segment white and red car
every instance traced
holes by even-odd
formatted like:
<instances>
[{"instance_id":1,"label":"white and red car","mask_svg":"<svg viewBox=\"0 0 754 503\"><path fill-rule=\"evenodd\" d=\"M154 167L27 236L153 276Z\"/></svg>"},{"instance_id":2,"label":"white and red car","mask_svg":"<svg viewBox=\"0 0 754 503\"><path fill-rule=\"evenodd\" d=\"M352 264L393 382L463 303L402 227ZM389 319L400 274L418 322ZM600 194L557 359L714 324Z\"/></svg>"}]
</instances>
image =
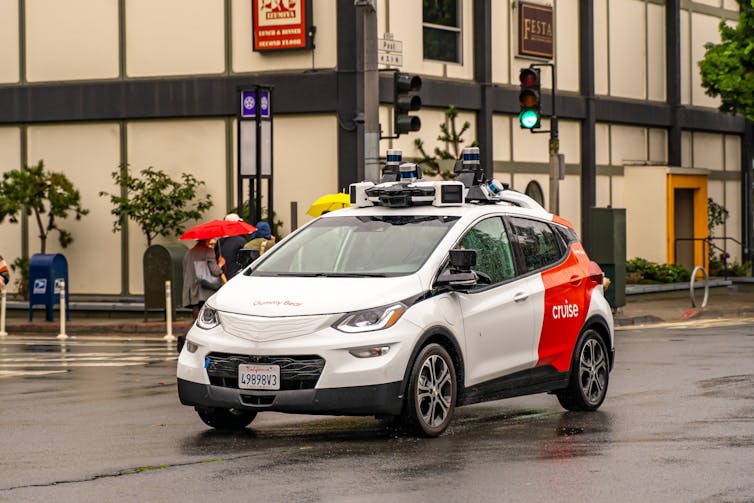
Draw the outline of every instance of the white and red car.
<instances>
[{"instance_id":1,"label":"white and red car","mask_svg":"<svg viewBox=\"0 0 754 503\"><path fill-rule=\"evenodd\" d=\"M587 257L570 222L547 212L528 197L508 189L471 202L469 188L458 182L405 182L352 185L352 207L324 215L296 231L231 280L208 301L188 334L179 358L177 370L179 396L183 404L193 406L206 424L218 428L244 428L262 411L322 414L394 416L419 434L436 437L446 429L457 406L526 394L552 392L567 410L595 411L604 401L614 356L612 313L603 295L603 271ZM393 188L388 196L380 192L382 186ZM438 197L421 197L433 191Z\"/></svg>"}]
</instances>

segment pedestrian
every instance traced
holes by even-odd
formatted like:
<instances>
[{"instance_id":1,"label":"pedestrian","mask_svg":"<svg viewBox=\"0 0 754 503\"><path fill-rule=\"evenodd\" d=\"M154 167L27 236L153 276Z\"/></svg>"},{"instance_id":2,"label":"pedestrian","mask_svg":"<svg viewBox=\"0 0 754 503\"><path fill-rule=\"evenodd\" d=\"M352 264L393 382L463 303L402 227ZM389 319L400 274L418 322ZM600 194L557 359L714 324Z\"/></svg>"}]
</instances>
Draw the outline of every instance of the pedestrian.
<instances>
[{"instance_id":1,"label":"pedestrian","mask_svg":"<svg viewBox=\"0 0 754 503\"><path fill-rule=\"evenodd\" d=\"M214 249L216 242L215 238L207 240L199 240L196 245L185 254L183 260L183 279L182 302L184 306L192 308L193 319L196 319L201 308L205 302L222 284L221 276L223 275L222 266L224 262L223 258L217 259Z\"/></svg>"},{"instance_id":2,"label":"pedestrian","mask_svg":"<svg viewBox=\"0 0 754 503\"><path fill-rule=\"evenodd\" d=\"M219 238L216 250L218 257L223 257L225 262L223 269L226 278L229 279L236 275L242 268L237 256L239 251L247 242L247 237L243 235ZM230 213L224 217L224 220L237 222L242 220L238 214L234 213Z\"/></svg>"},{"instance_id":3,"label":"pedestrian","mask_svg":"<svg viewBox=\"0 0 754 503\"><path fill-rule=\"evenodd\" d=\"M266 252L275 244L276 238L271 233L271 229L268 223L263 221L261 221L256 224L256 231L250 235L250 240L243 248L243 250L249 250L247 260L247 264L254 260Z\"/></svg>"},{"instance_id":4,"label":"pedestrian","mask_svg":"<svg viewBox=\"0 0 754 503\"><path fill-rule=\"evenodd\" d=\"M9 270L8 266L6 262L0 254L0 293L4 291L10 280L9 274Z\"/></svg>"}]
</instances>

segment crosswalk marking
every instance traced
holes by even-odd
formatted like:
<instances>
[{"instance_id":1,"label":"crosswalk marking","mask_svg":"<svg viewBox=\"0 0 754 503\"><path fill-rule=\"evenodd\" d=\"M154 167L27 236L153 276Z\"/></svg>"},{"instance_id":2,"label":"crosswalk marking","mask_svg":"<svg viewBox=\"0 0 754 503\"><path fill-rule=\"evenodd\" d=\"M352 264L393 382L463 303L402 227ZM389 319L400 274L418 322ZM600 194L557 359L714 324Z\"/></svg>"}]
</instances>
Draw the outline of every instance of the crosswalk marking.
<instances>
[{"instance_id":1,"label":"crosswalk marking","mask_svg":"<svg viewBox=\"0 0 754 503\"><path fill-rule=\"evenodd\" d=\"M76 368L93 367L120 367L145 365L178 360L175 344L156 338L138 338L123 336L104 337L100 336L76 336L63 341L47 336L10 336L0 338L0 379L5 378L28 376L41 376L64 373Z\"/></svg>"}]
</instances>

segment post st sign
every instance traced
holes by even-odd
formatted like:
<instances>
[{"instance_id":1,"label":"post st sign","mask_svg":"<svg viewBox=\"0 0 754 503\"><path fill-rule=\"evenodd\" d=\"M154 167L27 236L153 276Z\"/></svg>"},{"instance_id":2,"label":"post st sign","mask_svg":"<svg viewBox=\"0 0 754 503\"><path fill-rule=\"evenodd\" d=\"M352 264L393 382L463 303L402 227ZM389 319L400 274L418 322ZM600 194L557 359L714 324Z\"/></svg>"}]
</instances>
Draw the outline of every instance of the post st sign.
<instances>
[{"instance_id":1,"label":"post st sign","mask_svg":"<svg viewBox=\"0 0 754 503\"><path fill-rule=\"evenodd\" d=\"M554 30L553 23L553 6L519 1L518 30L518 56L533 57L539 59L551 60L554 54L553 45L553 34Z\"/></svg>"}]
</instances>

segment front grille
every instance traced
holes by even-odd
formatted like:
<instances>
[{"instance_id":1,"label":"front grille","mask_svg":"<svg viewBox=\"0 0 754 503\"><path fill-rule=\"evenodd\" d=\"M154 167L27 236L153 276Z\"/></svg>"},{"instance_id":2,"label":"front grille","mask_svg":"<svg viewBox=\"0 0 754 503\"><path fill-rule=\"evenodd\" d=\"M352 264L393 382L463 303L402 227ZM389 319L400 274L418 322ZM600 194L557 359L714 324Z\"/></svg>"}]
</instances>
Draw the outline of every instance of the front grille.
<instances>
[{"instance_id":1,"label":"front grille","mask_svg":"<svg viewBox=\"0 0 754 503\"><path fill-rule=\"evenodd\" d=\"M209 362L206 368L211 385L238 389L238 365L243 364L265 364L278 365L280 369L281 385L279 390L294 390L311 389L315 387L325 365L325 360L317 355L269 356L245 355L221 353L211 353L206 356Z\"/></svg>"},{"instance_id":2,"label":"front grille","mask_svg":"<svg viewBox=\"0 0 754 503\"><path fill-rule=\"evenodd\" d=\"M258 342L272 341L312 334L330 325L337 319L339 315L327 315L264 317L221 312L219 318L224 330L233 336Z\"/></svg>"}]
</instances>

